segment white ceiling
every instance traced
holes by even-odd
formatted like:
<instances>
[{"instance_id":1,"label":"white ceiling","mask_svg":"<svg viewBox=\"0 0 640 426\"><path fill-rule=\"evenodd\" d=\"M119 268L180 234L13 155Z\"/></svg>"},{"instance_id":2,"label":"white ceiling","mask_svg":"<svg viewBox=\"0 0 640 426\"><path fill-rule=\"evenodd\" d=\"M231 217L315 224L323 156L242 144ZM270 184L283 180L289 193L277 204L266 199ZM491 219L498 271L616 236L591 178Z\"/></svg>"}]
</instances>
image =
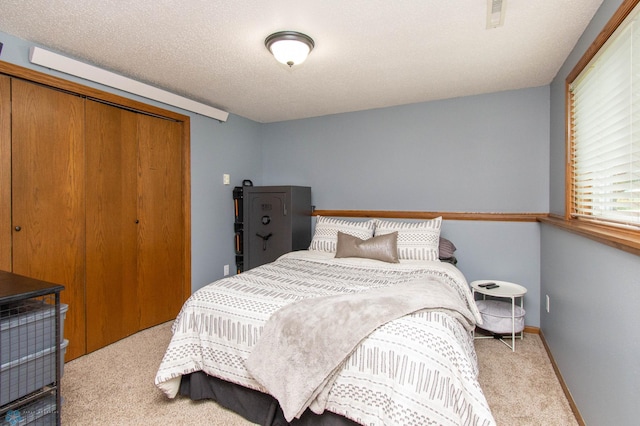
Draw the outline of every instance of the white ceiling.
<instances>
[{"instance_id":1,"label":"white ceiling","mask_svg":"<svg viewBox=\"0 0 640 426\"><path fill-rule=\"evenodd\" d=\"M94 0L3 0L0 9L0 31L28 40L51 50L259 122L272 122L545 85L550 83L603 0L507 0L504 26L486 30L487 0ZM295 29L314 38L316 46L305 63L292 69L276 62L264 45L264 39L272 32Z\"/></svg>"}]
</instances>

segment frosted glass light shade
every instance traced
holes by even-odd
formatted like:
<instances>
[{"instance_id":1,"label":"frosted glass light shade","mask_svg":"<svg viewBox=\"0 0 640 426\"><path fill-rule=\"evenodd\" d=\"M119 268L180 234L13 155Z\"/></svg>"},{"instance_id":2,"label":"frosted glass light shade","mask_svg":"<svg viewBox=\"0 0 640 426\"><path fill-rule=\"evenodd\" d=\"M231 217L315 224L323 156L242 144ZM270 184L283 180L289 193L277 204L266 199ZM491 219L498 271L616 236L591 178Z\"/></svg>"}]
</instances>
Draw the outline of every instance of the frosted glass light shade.
<instances>
[{"instance_id":1,"label":"frosted glass light shade","mask_svg":"<svg viewBox=\"0 0 640 426\"><path fill-rule=\"evenodd\" d=\"M295 40L281 40L273 43L270 49L276 60L284 64L291 66L299 64L305 61L310 50L306 44Z\"/></svg>"},{"instance_id":2,"label":"frosted glass light shade","mask_svg":"<svg viewBox=\"0 0 640 426\"><path fill-rule=\"evenodd\" d=\"M276 60L291 67L303 63L314 46L314 41L308 36L304 34L292 31L283 31L268 36L265 40L265 45L274 56Z\"/></svg>"}]
</instances>

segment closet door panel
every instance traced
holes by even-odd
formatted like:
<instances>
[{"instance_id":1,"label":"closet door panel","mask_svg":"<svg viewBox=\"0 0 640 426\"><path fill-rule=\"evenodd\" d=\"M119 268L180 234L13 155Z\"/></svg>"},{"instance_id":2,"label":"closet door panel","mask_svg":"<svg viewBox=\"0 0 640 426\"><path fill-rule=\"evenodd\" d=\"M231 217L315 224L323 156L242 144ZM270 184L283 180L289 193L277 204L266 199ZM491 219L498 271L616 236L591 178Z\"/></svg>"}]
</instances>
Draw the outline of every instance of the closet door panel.
<instances>
[{"instance_id":1,"label":"closet door panel","mask_svg":"<svg viewBox=\"0 0 640 426\"><path fill-rule=\"evenodd\" d=\"M11 103L11 81L9 77L5 76L0 76L0 270L11 271L11 243L12 239L11 214Z\"/></svg>"},{"instance_id":2,"label":"closet door panel","mask_svg":"<svg viewBox=\"0 0 640 426\"><path fill-rule=\"evenodd\" d=\"M140 222L138 232L138 299L145 302L140 304L140 328L143 329L175 318L185 300L184 289L185 270L184 229L182 186L183 179L182 136L182 123L139 114L138 128L139 164L138 188L139 200L138 205Z\"/></svg>"},{"instance_id":3,"label":"closet door panel","mask_svg":"<svg viewBox=\"0 0 640 426\"><path fill-rule=\"evenodd\" d=\"M87 179L86 210L87 214L86 259L87 352L91 352L130 335L138 331L137 268L137 190L136 186L137 164L137 114L127 110L93 101L86 101L86 151Z\"/></svg>"},{"instance_id":4,"label":"closet door panel","mask_svg":"<svg viewBox=\"0 0 640 426\"><path fill-rule=\"evenodd\" d=\"M61 301L69 305L64 328L65 337L69 340L66 356L67 361L86 353L84 304L85 244L84 117L84 100L79 97L20 80L12 79L12 245L13 249L12 268L14 273L65 285L65 290L61 294Z\"/></svg>"}]
</instances>

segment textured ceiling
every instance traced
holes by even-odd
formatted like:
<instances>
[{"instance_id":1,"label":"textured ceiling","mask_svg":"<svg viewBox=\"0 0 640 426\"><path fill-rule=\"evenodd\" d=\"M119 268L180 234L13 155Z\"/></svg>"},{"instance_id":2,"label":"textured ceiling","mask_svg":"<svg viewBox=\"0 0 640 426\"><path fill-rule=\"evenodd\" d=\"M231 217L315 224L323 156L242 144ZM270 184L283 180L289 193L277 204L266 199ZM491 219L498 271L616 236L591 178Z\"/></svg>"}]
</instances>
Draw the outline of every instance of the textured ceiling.
<instances>
[{"instance_id":1,"label":"textured ceiling","mask_svg":"<svg viewBox=\"0 0 640 426\"><path fill-rule=\"evenodd\" d=\"M2 0L0 8L0 31L25 39L53 51L115 72L259 122L272 122L545 85L550 83L603 0L507 0L504 26L486 30L487 0L193 0ZM265 36L280 30L298 30L311 36L317 45L305 63L291 69L276 62L264 45Z\"/></svg>"}]
</instances>

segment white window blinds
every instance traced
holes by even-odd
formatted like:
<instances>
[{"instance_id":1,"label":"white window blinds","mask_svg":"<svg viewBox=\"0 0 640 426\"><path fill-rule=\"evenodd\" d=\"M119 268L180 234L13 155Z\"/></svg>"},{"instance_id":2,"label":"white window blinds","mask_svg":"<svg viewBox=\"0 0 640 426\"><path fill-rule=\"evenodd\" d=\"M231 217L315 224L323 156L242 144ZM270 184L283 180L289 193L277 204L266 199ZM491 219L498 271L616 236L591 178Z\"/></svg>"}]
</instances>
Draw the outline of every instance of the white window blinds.
<instances>
[{"instance_id":1,"label":"white window blinds","mask_svg":"<svg viewBox=\"0 0 640 426\"><path fill-rule=\"evenodd\" d=\"M570 159L572 167L572 177L573 217L586 218L609 223L640 227L640 24L638 20L640 7L637 6L570 86L571 106L571 140Z\"/></svg>"}]
</instances>

